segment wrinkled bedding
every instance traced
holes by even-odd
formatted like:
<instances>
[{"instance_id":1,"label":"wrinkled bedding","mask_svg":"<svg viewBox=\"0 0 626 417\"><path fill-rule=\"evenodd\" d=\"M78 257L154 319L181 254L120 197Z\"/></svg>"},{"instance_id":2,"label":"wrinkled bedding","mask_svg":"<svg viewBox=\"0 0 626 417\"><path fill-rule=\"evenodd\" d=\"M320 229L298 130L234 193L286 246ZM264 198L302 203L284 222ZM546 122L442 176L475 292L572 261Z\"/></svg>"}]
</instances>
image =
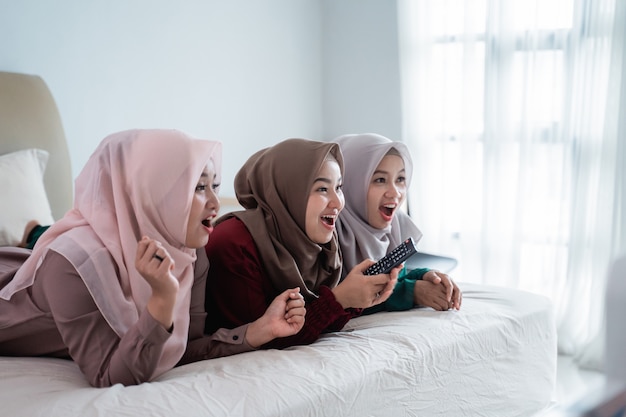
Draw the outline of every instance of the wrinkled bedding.
<instances>
[{"instance_id":1,"label":"wrinkled bedding","mask_svg":"<svg viewBox=\"0 0 626 417\"><path fill-rule=\"evenodd\" d=\"M0 358L0 402L3 416L105 416L116 415L139 416L408 416L530 416L550 406L556 375L556 333L551 302L545 297L506 288L460 283L464 296L462 311L437 312L424 308L401 312L386 312L352 319L342 331L325 335L312 345L276 350L258 351L186 365L169 371L154 382L130 387L93 388L88 385L76 365L70 361L46 358Z\"/></svg>"}]
</instances>

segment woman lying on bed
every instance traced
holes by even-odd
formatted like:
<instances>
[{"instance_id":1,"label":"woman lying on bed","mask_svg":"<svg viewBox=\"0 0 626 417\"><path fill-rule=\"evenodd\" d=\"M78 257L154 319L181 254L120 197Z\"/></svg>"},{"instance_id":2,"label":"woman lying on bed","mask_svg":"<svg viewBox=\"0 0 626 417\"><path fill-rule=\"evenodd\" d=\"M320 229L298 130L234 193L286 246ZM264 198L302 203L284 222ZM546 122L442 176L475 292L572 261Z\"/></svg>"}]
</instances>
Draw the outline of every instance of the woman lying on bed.
<instances>
[{"instance_id":1,"label":"woman lying on bed","mask_svg":"<svg viewBox=\"0 0 626 417\"><path fill-rule=\"evenodd\" d=\"M364 258L378 259L388 253L409 236L417 242L423 235L407 214L397 209L404 203L412 172L412 159L406 145L376 134L342 135L333 141L340 145L346 166L344 180L347 185L344 189L347 204L338 219L337 230L345 268L351 268ZM461 291L448 275L435 270L421 268L409 272L403 269L398 278L398 282L390 298L384 304L367 310L368 314L380 310L405 310L417 306L425 306L441 311L461 308Z\"/></svg>"},{"instance_id":2,"label":"woman lying on bed","mask_svg":"<svg viewBox=\"0 0 626 417\"><path fill-rule=\"evenodd\" d=\"M175 130L136 130L117 133L104 139L76 180L74 208L42 235L32 253L28 249L4 248L0 253L0 355L71 357L93 386L130 385L152 380L178 364L251 350L277 337L293 335L302 328L305 314L304 302L298 288L285 289L254 322L231 330L219 329L211 336L203 336L205 281L208 265L203 249L212 230L209 223L218 213L219 203L216 194L220 175L221 143L195 139Z\"/></svg>"},{"instance_id":3,"label":"woman lying on bed","mask_svg":"<svg viewBox=\"0 0 626 417\"><path fill-rule=\"evenodd\" d=\"M344 204L342 189L343 159L338 145L302 139L288 139L252 155L237 174L235 180L235 191L239 202L246 210L228 214L219 219L206 250L211 266L208 277L206 305L208 333L222 327L232 328L257 319L276 295L289 288L299 287L306 300L307 318L302 331L290 337L278 338L263 347L281 348L293 345L310 343L318 339L322 332L339 330L364 308L384 302L393 290L400 267L387 274L365 276L362 271L375 262L367 260L356 266L338 286L342 267L335 226L335 221Z\"/></svg>"}]
</instances>

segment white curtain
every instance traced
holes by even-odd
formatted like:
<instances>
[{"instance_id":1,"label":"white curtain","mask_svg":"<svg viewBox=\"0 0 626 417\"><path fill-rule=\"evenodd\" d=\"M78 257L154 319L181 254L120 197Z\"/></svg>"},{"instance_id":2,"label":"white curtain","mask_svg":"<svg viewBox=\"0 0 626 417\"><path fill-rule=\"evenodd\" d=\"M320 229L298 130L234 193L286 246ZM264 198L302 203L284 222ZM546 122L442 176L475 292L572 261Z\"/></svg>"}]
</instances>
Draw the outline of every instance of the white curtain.
<instances>
[{"instance_id":1,"label":"white curtain","mask_svg":"<svg viewBox=\"0 0 626 417\"><path fill-rule=\"evenodd\" d=\"M609 262L626 249L625 137L626 95L624 43L626 38L626 2L619 0L400 0L398 9L403 90L404 138L412 150L416 165L409 202L410 213L425 234L419 246L425 251L456 256L460 265L452 274L460 282L474 282L519 288L551 297L555 306L560 352L576 356L582 366L602 369L604 293Z\"/></svg>"}]
</instances>

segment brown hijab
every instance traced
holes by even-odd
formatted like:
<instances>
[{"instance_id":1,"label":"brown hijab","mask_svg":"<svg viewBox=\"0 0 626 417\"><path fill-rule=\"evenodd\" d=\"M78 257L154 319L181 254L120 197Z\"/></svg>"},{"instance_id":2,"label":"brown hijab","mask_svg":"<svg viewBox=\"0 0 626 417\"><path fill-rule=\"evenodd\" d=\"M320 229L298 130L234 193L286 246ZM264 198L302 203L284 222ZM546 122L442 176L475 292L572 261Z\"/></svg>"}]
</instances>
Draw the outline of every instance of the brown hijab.
<instances>
[{"instance_id":1,"label":"brown hijab","mask_svg":"<svg viewBox=\"0 0 626 417\"><path fill-rule=\"evenodd\" d=\"M271 147L263 149L252 155L236 175L234 186L237 198L245 210L228 214L218 221L234 216L242 220L253 237L265 269L277 291L281 291L298 286L306 299L315 298L321 285L333 288L339 280L341 273L341 258L336 231L329 243L320 245L310 240L305 231L305 216L310 190L321 166L329 154L336 159L343 174L343 159L339 146L335 144L303 139L287 139Z\"/></svg>"}]
</instances>

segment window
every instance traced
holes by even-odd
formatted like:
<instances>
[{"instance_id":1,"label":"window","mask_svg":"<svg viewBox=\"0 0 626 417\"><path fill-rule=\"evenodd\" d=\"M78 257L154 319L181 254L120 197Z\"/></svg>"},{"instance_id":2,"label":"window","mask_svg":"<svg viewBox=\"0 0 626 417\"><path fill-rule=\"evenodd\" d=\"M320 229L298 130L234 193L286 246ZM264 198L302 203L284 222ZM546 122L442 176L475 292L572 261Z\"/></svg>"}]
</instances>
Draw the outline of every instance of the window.
<instances>
[{"instance_id":1,"label":"window","mask_svg":"<svg viewBox=\"0 0 626 417\"><path fill-rule=\"evenodd\" d=\"M601 267L623 250L625 229L622 221L625 196L618 191L626 174L624 148L619 141L620 118L626 98L617 87L625 83L623 41L626 30L626 4L613 0L399 0L404 123L404 137L412 152L416 167L409 197L409 212L424 233L419 249L458 257L460 266L453 273L465 282L477 282L521 288L551 297L556 304L560 348L569 353L597 341L601 326L605 278ZM597 346L588 357L597 359Z\"/></svg>"}]
</instances>

